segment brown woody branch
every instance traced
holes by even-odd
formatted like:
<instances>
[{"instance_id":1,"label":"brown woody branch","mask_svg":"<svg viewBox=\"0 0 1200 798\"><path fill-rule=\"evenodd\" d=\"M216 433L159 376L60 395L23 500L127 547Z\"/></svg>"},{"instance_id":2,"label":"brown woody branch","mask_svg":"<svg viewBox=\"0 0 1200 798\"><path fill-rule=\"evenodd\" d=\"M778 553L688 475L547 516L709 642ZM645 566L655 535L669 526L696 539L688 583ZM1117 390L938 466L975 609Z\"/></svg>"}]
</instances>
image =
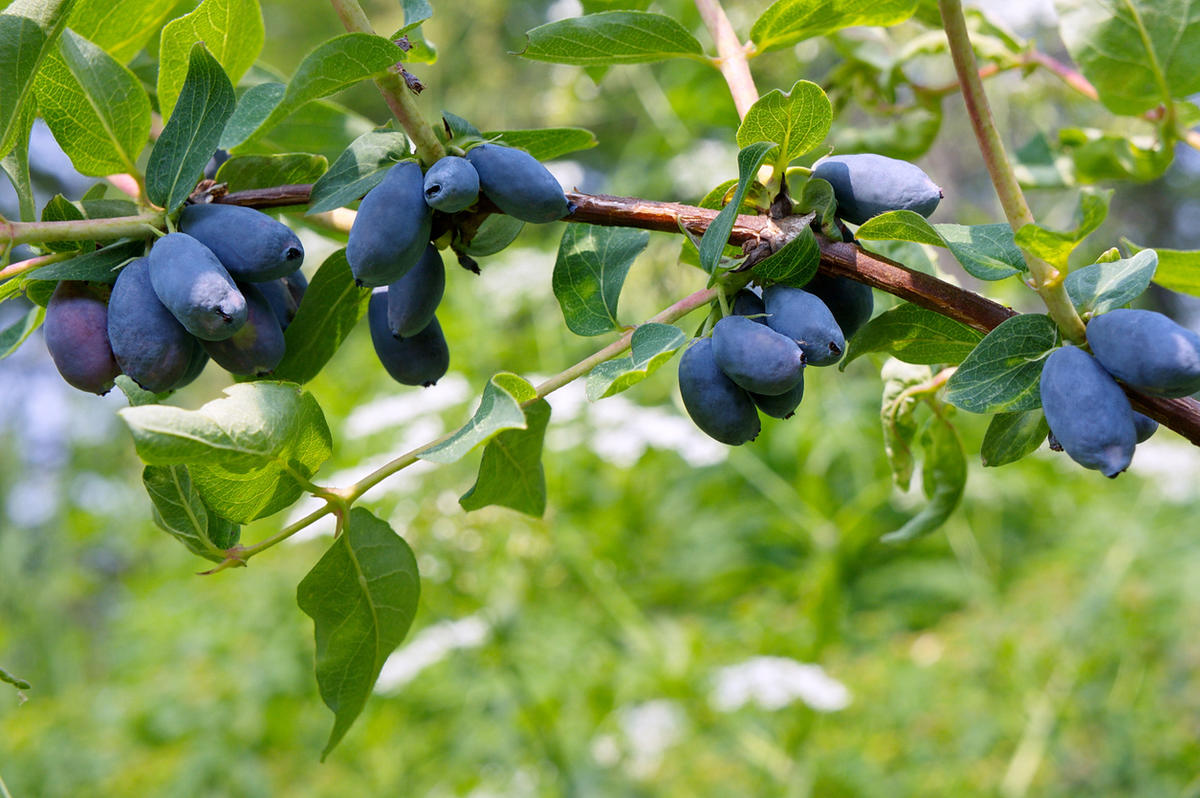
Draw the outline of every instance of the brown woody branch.
<instances>
[{"instance_id":1,"label":"brown woody branch","mask_svg":"<svg viewBox=\"0 0 1200 798\"><path fill-rule=\"evenodd\" d=\"M832 241L818 234L821 256L820 269L828 274L853 279L986 333L1016 314L1012 309L981 296L862 249L852 244ZM699 237L719 212L685 204L645 200L637 198L568 192L567 196L575 208L567 221L677 233L684 229ZM1190 399L1168 399L1152 397L1124 387L1134 408L1178 433L1192 443L1200 447L1200 402ZM787 225L766 216L738 215L729 242L750 249L765 243L777 250L787 235ZM307 204L312 185L304 184L230 193L213 201L255 207L276 207Z\"/></svg>"}]
</instances>

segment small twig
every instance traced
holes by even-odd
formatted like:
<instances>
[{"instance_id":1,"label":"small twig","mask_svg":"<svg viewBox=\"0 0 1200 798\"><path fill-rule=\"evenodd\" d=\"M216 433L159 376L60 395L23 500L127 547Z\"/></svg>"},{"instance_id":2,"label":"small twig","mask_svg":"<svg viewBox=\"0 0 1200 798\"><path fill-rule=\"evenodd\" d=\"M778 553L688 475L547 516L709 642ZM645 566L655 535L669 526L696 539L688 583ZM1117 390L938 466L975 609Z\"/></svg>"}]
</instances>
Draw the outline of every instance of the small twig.
<instances>
[{"instance_id":1,"label":"small twig","mask_svg":"<svg viewBox=\"0 0 1200 798\"><path fill-rule=\"evenodd\" d=\"M759 97L748 63L746 47L736 34L719 0L694 0L701 17L714 41L718 55L715 62L727 83L739 117L744 119L749 109Z\"/></svg>"}]
</instances>

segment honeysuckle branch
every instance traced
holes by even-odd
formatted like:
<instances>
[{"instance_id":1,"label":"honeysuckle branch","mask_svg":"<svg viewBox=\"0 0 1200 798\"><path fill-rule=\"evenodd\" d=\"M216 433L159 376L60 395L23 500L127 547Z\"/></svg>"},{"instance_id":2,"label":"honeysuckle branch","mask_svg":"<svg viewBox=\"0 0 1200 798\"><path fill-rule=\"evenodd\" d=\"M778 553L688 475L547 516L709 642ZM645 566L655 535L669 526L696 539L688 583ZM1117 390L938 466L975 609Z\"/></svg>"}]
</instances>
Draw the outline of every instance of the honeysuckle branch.
<instances>
[{"instance_id":1,"label":"honeysuckle branch","mask_svg":"<svg viewBox=\"0 0 1200 798\"><path fill-rule=\"evenodd\" d=\"M717 56L715 63L727 83L739 117L744 119L749 109L759 97L747 60L747 49L734 30L719 0L694 0L697 9L716 46Z\"/></svg>"},{"instance_id":2,"label":"honeysuckle branch","mask_svg":"<svg viewBox=\"0 0 1200 798\"><path fill-rule=\"evenodd\" d=\"M970 120L986 166L1008 221L1014 232L1035 221L1023 194L993 118L976 62L960 0L937 0L952 57ZM1086 339L1085 327L1063 285L1064 274L1050 264L1024 251L1033 287L1041 297L1048 311L1066 338L1080 343Z\"/></svg>"},{"instance_id":3,"label":"honeysuckle branch","mask_svg":"<svg viewBox=\"0 0 1200 798\"><path fill-rule=\"evenodd\" d=\"M426 121L413 95L402 78L397 74L390 72L374 81L384 100L415 146L419 159L428 166L446 154L444 147L434 133L433 129ZM375 31L360 4L355 0L330 0L343 25L348 32L360 32L374 35Z\"/></svg>"},{"instance_id":4,"label":"honeysuckle branch","mask_svg":"<svg viewBox=\"0 0 1200 798\"><path fill-rule=\"evenodd\" d=\"M31 270L72 258L77 253L71 252L65 253L53 253L23 260L9 265L0 270L0 282Z\"/></svg>"},{"instance_id":5,"label":"honeysuckle branch","mask_svg":"<svg viewBox=\"0 0 1200 798\"><path fill-rule=\"evenodd\" d=\"M164 214L160 211L146 211L133 216L65 221L33 222L22 222L6 221L0 222L0 247L22 244L84 240L108 240L145 235L150 228L161 229L164 223Z\"/></svg>"}]
</instances>

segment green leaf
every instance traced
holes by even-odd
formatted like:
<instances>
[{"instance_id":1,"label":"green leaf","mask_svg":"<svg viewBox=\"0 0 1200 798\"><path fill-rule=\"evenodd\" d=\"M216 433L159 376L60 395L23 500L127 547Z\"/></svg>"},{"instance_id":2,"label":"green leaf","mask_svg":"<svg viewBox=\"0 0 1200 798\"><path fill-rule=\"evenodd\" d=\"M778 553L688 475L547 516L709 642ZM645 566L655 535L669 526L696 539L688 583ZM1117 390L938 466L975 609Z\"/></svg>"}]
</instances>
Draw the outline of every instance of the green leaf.
<instances>
[{"instance_id":1,"label":"green leaf","mask_svg":"<svg viewBox=\"0 0 1200 798\"><path fill-rule=\"evenodd\" d=\"M171 21L162 29L157 89L159 108L164 119L169 119L173 112L189 67L189 54L196 43L202 42L223 69L232 84L236 84L257 59L264 43L264 27L258 0L204 0L193 12Z\"/></svg>"},{"instance_id":2,"label":"green leaf","mask_svg":"<svg viewBox=\"0 0 1200 798\"><path fill-rule=\"evenodd\" d=\"M324 703L334 712L335 720L321 760L335 747L363 709L388 655L401 643L410 628L417 609L419 594L419 578L415 559L409 546L389 525L362 508L353 508L340 535L297 587L297 602L301 610L314 620L317 682Z\"/></svg>"},{"instance_id":3,"label":"green leaf","mask_svg":"<svg viewBox=\"0 0 1200 798\"><path fill-rule=\"evenodd\" d=\"M11 150L0 159L0 167L8 177L17 196L19 216L22 221L34 221L36 217L36 208L29 166L29 149L32 125L35 119L36 103L32 102L26 104L17 123L15 144Z\"/></svg>"},{"instance_id":4,"label":"green leaf","mask_svg":"<svg viewBox=\"0 0 1200 798\"><path fill-rule=\"evenodd\" d=\"M272 373L275 378L303 384L314 378L332 357L358 321L366 312L371 292L370 288L357 286L345 257L345 249L332 253L315 273L292 321L285 332L285 357Z\"/></svg>"},{"instance_id":5,"label":"green leaf","mask_svg":"<svg viewBox=\"0 0 1200 798\"><path fill-rule=\"evenodd\" d=\"M803 40L826 35L842 28L854 26L890 26L905 21L914 14L918 0L777 0L756 20L751 29L750 38L759 52L787 46Z\"/></svg>"},{"instance_id":6,"label":"green leaf","mask_svg":"<svg viewBox=\"0 0 1200 798\"><path fill-rule=\"evenodd\" d=\"M779 148L773 160L777 167L783 167L796 158L814 149L828 134L832 120L832 105L822 89L815 83L802 80L796 82L787 94L775 89L760 97L750 108L738 129L736 138L738 147L743 148L754 142L765 141L778 144Z\"/></svg>"},{"instance_id":7,"label":"green leaf","mask_svg":"<svg viewBox=\"0 0 1200 798\"><path fill-rule=\"evenodd\" d=\"M712 274L717 267L736 220L748 187L753 181L766 157L775 145L770 142L756 142L740 149L738 156L739 177L736 189L733 196L705 231L699 245L700 262L705 271Z\"/></svg>"},{"instance_id":8,"label":"green leaf","mask_svg":"<svg viewBox=\"0 0 1200 798\"><path fill-rule=\"evenodd\" d=\"M493 505L503 506L536 517L541 517L545 511L547 497L544 471L541 460L545 433L551 411L548 402L539 399L525 408L527 428L502 431L490 440L485 447L476 482L459 500L464 510L470 511Z\"/></svg>"},{"instance_id":9,"label":"green leaf","mask_svg":"<svg viewBox=\"0 0 1200 798\"><path fill-rule=\"evenodd\" d=\"M849 340L847 353L838 367L842 370L855 359L870 352L884 352L906 363L929 365L942 364L956 365L962 362L983 338L982 333L935 312L910 303L904 303L873 318Z\"/></svg>"},{"instance_id":10,"label":"green leaf","mask_svg":"<svg viewBox=\"0 0 1200 798\"><path fill-rule=\"evenodd\" d=\"M316 180L311 192L308 214L321 213L345 206L359 199L381 181L390 167L409 156L409 144L404 134L395 131L375 130L358 137L334 162L328 170Z\"/></svg>"},{"instance_id":11,"label":"green leaf","mask_svg":"<svg viewBox=\"0 0 1200 798\"><path fill-rule=\"evenodd\" d=\"M253 86L244 92L238 100L235 108L224 128L219 141L220 148L232 151L251 137L283 99L287 89L283 83L268 82Z\"/></svg>"},{"instance_id":12,"label":"green leaf","mask_svg":"<svg viewBox=\"0 0 1200 798\"><path fill-rule=\"evenodd\" d=\"M150 127L150 104L148 96L136 76L96 45L66 29L59 39L57 49L44 60L35 81L35 90L40 113L77 170L85 175L100 176L123 172L138 174L137 160L148 139Z\"/></svg>"},{"instance_id":13,"label":"green leaf","mask_svg":"<svg viewBox=\"0 0 1200 798\"><path fill-rule=\"evenodd\" d=\"M389 40L382 37L363 33L347 33L324 42L307 55L288 84L284 95L254 132L255 136L265 133L303 105L385 72L396 63L403 60L403 51Z\"/></svg>"},{"instance_id":14,"label":"green leaf","mask_svg":"<svg viewBox=\"0 0 1200 798\"><path fill-rule=\"evenodd\" d=\"M928 502L919 513L900 528L883 536L880 540L885 543L898 543L910 541L930 533L942 526L960 503L965 486L967 471L965 456L961 442L952 424L943 415L936 415L921 438L924 455L922 470L922 487Z\"/></svg>"},{"instance_id":15,"label":"green leaf","mask_svg":"<svg viewBox=\"0 0 1200 798\"><path fill-rule=\"evenodd\" d=\"M467 255L481 257L494 254L503 250L519 235L524 226L525 222L505 214L490 214L485 218L466 243L457 242L455 246ZM458 233L466 235L461 226Z\"/></svg>"},{"instance_id":16,"label":"green leaf","mask_svg":"<svg viewBox=\"0 0 1200 798\"><path fill-rule=\"evenodd\" d=\"M204 168L217 146L223 130L235 108L235 96L229 79L218 62L208 51L202 42L191 47L186 76L179 93L175 111L167 122L149 157L146 179L147 194L152 201L172 213L183 204L203 174Z\"/></svg>"},{"instance_id":17,"label":"green leaf","mask_svg":"<svg viewBox=\"0 0 1200 798\"><path fill-rule=\"evenodd\" d=\"M1065 278L1064 285L1072 301L1080 312L1091 312L1094 316L1127 304L1142 294L1149 286L1158 264L1158 254L1153 250L1142 250L1130 258L1096 263L1075 270Z\"/></svg>"},{"instance_id":18,"label":"green leaf","mask_svg":"<svg viewBox=\"0 0 1200 798\"><path fill-rule=\"evenodd\" d=\"M428 0L402 0L402 4L404 13L404 26L400 32L406 32L414 28L432 17L433 11L431 6Z\"/></svg>"},{"instance_id":19,"label":"green leaf","mask_svg":"<svg viewBox=\"0 0 1200 798\"><path fill-rule=\"evenodd\" d=\"M1155 136L1136 136L1116 135L1095 129L1065 128L1058 131L1059 148L1068 154L1074 167L1074 179L1081 183L1095 183L1117 180L1130 180L1145 182L1156 179L1162 175L1175 159L1173 141L1165 141Z\"/></svg>"},{"instance_id":20,"label":"green leaf","mask_svg":"<svg viewBox=\"0 0 1200 798\"><path fill-rule=\"evenodd\" d=\"M36 76L45 58L53 52L55 43L65 25L72 6L72 0L14 0L0 14L0 93L0 155L7 154L17 142L26 114L26 99L32 94Z\"/></svg>"},{"instance_id":21,"label":"green leaf","mask_svg":"<svg viewBox=\"0 0 1200 798\"><path fill-rule=\"evenodd\" d=\"M1040 314L1022 314L1006 320L989 333L963 362L947 383L947 401L964 410L976 413L1012 412L1036 409L1042 405L1038 391L1043 360L1057 343L1057 329L1050 317Z\"/></svg>"},{"instance_id":22,"label":"green leaf","mask_svg":"<svg viewBox=\"0 0 1200 798\"><path fill-rule=\"evenodd\" d=\"M1023 225L1016 233L1015 240L1017 245L1062 271L1068 270L1068 257L1079 243L1102 224L1106 216L1113 191L1086 188L1081 191L1079 207L1076 212L1076 228L1066 232L1055 231L1033 223Z\"/></svg>"},{"instance_id":23,"label":"green leaf","mask_svg":"<svg viewBox=\"0 0 1200 798\"><path fill-rule=\"evenodd\" d=\"M293 384L260 381L231 385L224 390L225 397L213 400L194 411L162 405L131 407L118 411L132 432L138 454L148 465L189 465L193 482L207 505L229 520L244 523L290 505L308 486L308 481L333 451L330 433L316 399Z\"/></svg>"},{"instance_id":24,"label":"green leaf","mask_svg":"<svg viewBox=\"0 0 1200 798\"><path fill-rule=\"evenodd\" d=\"M928 383L933 377L932 371L928 366L907 364L891 357L880 371L884 383L881 406L881 417L884 446L895 484L906 491L909 487L915 466L914 450L919 429L915 414L921 399L907 390Z\"/></svg>"},{"instance_id":25,"label":"green leaf","mask_svg":"<svg viewBox=\"0 0 1200 798\"><path fill-rule=\"evenodd\" d=\"M816 273L820 260L820 250L811 228L806 226L781 249L753 266L752 271L758 279L770 282L776 282L795 287L801 287L811 280Z\"/></svg>"},{"instance_id":26,"label":"green leaf","mask_svg":"<svg viewBox=\"0 0 1200 798\"><path fill-rule=\"evenodd\" d=\"M119 272L118 267L131 259L142 256L145 246L143 242L139 241L120 241L109 245L99 250L84 253L68 260L48 265L32 271L27 274L25 284L37 282L56 282L60 280L80 280L96 282L114 283Z\"/></svg>"},{"instance_id":27,"label":"green leaf","mask_svg":"<svg viewBox=\"0 0 1200 798\"><path fill-rule=\"evenodd\" d=\"M882 214L867 220L855 233L856 238L863 240L881 240L906 241L948 248L967 272L980 280L998 280L1006 278L1026 269L1023 257L1015 242L1011 227L1006 224L991 224L968 226L949 224L932 225L917 213L903 209Z\"/></svg>"},{"instance_id":28,"label":"green leaf","mask_svg":"<svg viewBox=\"0 0 1200 798\"><path fill-rule=\"evenodd\" d=\"M654 62L672 58L685 57L704 60L703 48L694 36L673 19L663 15L639 11L608 11L549 23L528 31L526 48L515 54L534 60L588 66L600 66Z\"/></svg>"},{"instance_id":29,"label":"green leaf","mask_svg":"<svg viewBox=\"0 0 1200 798\"><path fill-rule=\"evenodd\" d=\"M822 233L836 241L842 240L842 234L835 222L836 207L836 199L831 184L820 178L811 178L805 181L801 192L796 202L797 206L796 211L801 214L815 213L820 222Z\"/></svg>"},{"instance_id":30,"label":"green leaf","mask_svg":"<svg viewBox=\"0 0 1200 798\"><path fill-rule=\"evenodd\" d=\"M71 13L68 24L73 31L101 47L121 63L127 64L139 52L170 18L172 13L180 3L176 0L77 0Z\"/></svg>"},{"instance_id":31,"label":"green leaf","mask_svg":"<svg viewBox=\"0 0 1200 798\"><path fill-rule=\"evenodd\" d=\"M328 167L328 161L324 156L305 153L285 153L270 155L248 155L232 157L222 164L215 177L217 182L226 183L230 192L292 184L312 183L325 173Z\"/></svg>"},{"instance_id":32,"label":"green leaf","mask_svg":"<svg viewBox=\"0 0 1200 798\"><path fill-rule=\"evenodd\" d=\"M672 325L651 322L640 325L631 336L631 356L612 359L599 364L587 375L586 396L592 402L621 392L642 381L670 359L675 352L689 340L683 331Z\"/></svg>"},{"instance_id":33,"label":"green leaf","mask_svg":"<svg viewBox=\"0 0 1200 798\"><path fill-rule=\"evenodd\" d=\"M143 482L153 504L153 518L158 526L181 542L194 554L219 563L225 559L224 550L236 544L240 538L240 526L218 516L207 508L194 487L187 466L147 466L143 472Z\"/></svg>"},{"instance_id":34,"label":"green leaf","mask_svg":"<svg viewBox=\"0 0 1200 798\"><path fill-rule=\"evenodd\" d=\"M47 202L42 212L41 218L43 222L60 221L75 221L84 219L84 213L61 194L57 194ZM85 241L60 241L58 242L48 242L45 246L53 252L69 252L85 248Z\"/></svg>"},{"instance_id":35,"label":"green leaf","mask_svg":"<svg viewBox=\"0 0 1200 798\"><path fill-rule=\"evenodd\" d=\"M1192 0L1056 0L1060 33L1070 55L1097 91L1101 102L1114 113L1133 116L1152 110L1161 103L1170 107L1174 99L1183 98L1200 90L1200 3Z\"/></svg>"},{"instance_id":36,"label":"green leaf","mask_svg":"<svg viewBox=\"0 0 1200 798\"><path fill-rule=\"evenodd\" d=\"M484 390L480 404L472 418L452 436L445 441L421 451L417 456L421 459L440 464L446 464L459 460L476 446L490 439L502 430L511 429L527 429L527 424L521 405L537 396L534 388L525 380L514 374L502 372L493 376Z\"/></svg>"},{"instance_id":37,"label":"green leaf","mask_svg":"<svg viewBox=\"0 0 1200 798\"><path fill-rule=\"evenodd\" d=\"M45 315L45 308L35 304L29 308L25 314L5 328L0 330L0 359L4 359L15 352L24 342L43 322Z\"/></svg>"},{"instance_id":38,"label":"green leaf","mask_svg":"<svg viewBox=\"0 0 1200 798\"><path fill-rule=\"evenodd\" d=\"M566 226L561 241L552 277L553 292L561 307L568 329L579 335L592 336L622 328L616 317L620 292L629 269L636 258L648 245L649 232L625 228L572 224Z\"/></svg>"},{"instance_id":39,"label":"green leaf","mask_svg":"<svg viewBox=\"0 0 1200 798\"><path fill-rule=\"evenodd\" d=\"M1043 412L1039 409L1021 412L996 414L989 423L981 448L981 460L984 467L997 467L1016 462L1036 450L1047 437L1049 430Z\"/></svg>"},{"instance_id":40,"label":"green leaf","mask_svg":"<svg viewBox=\"0 0 1200 798\"><path fill-rule=\"evenodd\" d=\"M171 392L165 392L161 394L156 394L141 388L128 376L121 374L116 377L116 386L125 394L130 406L135 407L160 403Z\"/></svg>"},{"instance_id":41,"label":"green leaf","mask_svg":"<svg viewBox=\"0 0 1200 798\"><path fill-rule=\"evenodd\" d=\"M32 689L31 683L12 674L3 668L0 668L0 683L7 683L19 690L28 690Z\"/></svg>"},{"instance_id":42,"label":"green leaf","mask_svg":"<svg viewBox=\"0 0 1200 798\"><path fill-rule=\"evenodd\" d=\"M443 109L442 114L443 123L451 138L456 140L465 139L482 139L483 135L476 126L467 120L457 115Z\"/></svg>"},{"instance_id":43,"label":"green leaf","mask_svg":"<svg viewBox=\"0 0 1200 798\"><path fill-rule=\"evenodd\" d=\"M1179 250L1155 248L1158 262L1153 281L1164 288L1200 297L1200 250ZM1149 251L1126 238L1120 240L1135 253Z\"/></svg>"},{"instance_id":44,"label":"green leaf","mask_svg":"<svg viewBox=\"0 0 1200 798\"><path fill-rule=\"evenodd\" d=\"M483 133L482 137L509 146L523 149L539 161L548 161L568 153L593 148L598 144L593 131L576 127L559 127L553 128L518 130L490 131Z\"/></svg>"}]
</instances>

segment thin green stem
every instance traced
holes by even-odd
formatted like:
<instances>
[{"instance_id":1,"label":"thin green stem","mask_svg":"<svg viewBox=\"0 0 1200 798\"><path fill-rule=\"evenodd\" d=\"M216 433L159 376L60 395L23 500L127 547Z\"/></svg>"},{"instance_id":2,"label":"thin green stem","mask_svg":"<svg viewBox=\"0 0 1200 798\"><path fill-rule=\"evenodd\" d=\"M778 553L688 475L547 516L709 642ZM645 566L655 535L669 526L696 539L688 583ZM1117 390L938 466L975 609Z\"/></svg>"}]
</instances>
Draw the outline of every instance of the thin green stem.
<instances>
[{"instance_id":1,"label":"thin green stem","mask_svg":"<svg viewBox=\"0 0 1200 798\"><path fill-rule=\"evenodd\" d=\"M399 75L390 72L374 81L388 107L415 145L418 157L428 166L446 155L445 149L424 117L413 95ZM375 34L373 27L357 0L330 0L346 31Z\"/></svg>"},{"instance_id":2,"label":"thin green stem","mask_svg":"<svg viewBox=\"0 0 1200 798\"><path fill-rule=\"evenodd\" d=\"M31 270L57 262L70 259L75 256L76 252L67 252L63 253L53 253L28 259L11 264L0 270L0 281L6 280Z\"/></svg>"},{"instance_id":3,"label":"thin green stem","mask_svg":"<svg viewBox=\"0 0 1200 798\"><path fill-rule=\"evenodd\" d=\"M992 114L977 66L960 0L938 0L943 24L969 116L986 166L1006 216L1014 232L1025 225L1034 223L1034 218L1021 189ZM1068 339L1079 342L1086 339L1084 326L1063 285L1064 274L1043 260L1025 251L1025 258L1032 280L1032 286L1042 298L1050 315Z\"/></svg>"},{"instance_id":4,"label":"thin green stem","mask_svg":"<svg viewBox=\"0 0 1200 798\"><path fill-rule=\"evenodd\" d=\"M164 214L160 211L148 211L132 216L65 221L33 222L0 222L0 244L17 244L83 240L106 240L147 235L150 229L160 229L164 224Z\"/></svg>"}]
</instances>

